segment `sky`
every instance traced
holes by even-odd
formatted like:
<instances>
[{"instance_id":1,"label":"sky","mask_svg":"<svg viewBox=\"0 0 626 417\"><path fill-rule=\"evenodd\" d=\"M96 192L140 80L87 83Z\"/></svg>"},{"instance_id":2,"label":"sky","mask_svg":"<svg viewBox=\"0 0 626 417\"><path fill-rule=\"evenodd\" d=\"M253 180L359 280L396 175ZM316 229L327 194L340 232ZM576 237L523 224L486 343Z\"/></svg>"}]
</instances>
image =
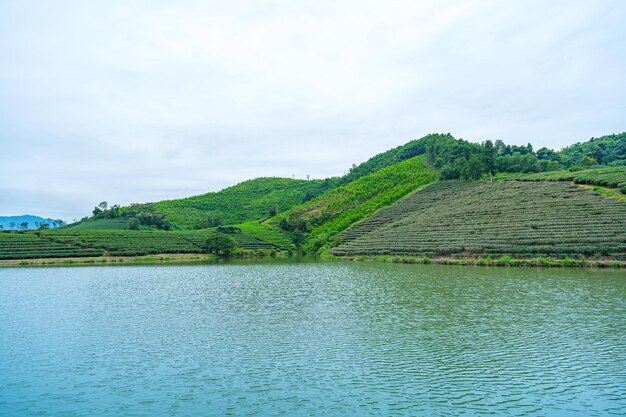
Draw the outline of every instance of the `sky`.
<instances>
[{"instance_id":1,"label":"sky","mask_svg":"<svg viewBox=\"0 0 626 417\"><path fill-rule=\"evenodd\" d=\"M626 1L482 1L340 1L151 1L61 1L0 0L0 215L32 214L69 220L85 217L101 201L122 205L195 195L218 190L250 178L265 176L324 178L343 174L353 163L361 163L376 154L430 133L447 133L474 142L500 139L511 144L530 144L556 149L594 137L626 130Z\"/></svg>"}]
</instances>

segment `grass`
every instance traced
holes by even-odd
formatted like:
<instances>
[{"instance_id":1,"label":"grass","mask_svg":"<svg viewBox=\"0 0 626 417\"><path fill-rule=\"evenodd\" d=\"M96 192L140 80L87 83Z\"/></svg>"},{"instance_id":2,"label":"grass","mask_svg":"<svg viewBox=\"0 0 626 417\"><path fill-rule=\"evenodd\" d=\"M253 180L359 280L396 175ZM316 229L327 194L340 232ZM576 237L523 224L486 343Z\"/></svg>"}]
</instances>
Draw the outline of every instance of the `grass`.
<instances>
[{"instance_id":1,"label":"grass","mask_svg":"<svg viewBox=\"0 0 626 417\"><path fill-rule=\"evenodd\" d=\"M515 267L554 268L585 268L589 267L596 268L626 268L626 261L590 259L584 257L572 258L567 257L563 258L545 257L527 258L512 258L508 256L504 256L494 259L490 257L466 258L437 257L433 258L426 257L406 256L364 256L341 257L330 257L330 259L338 259L356 261L370 261L391 263L414 264L460 265L465 266Z\"/></svg>"},{"instance_id":2,"label":"grass","mask_svg":"<svg viewBox=\"0 0 626 417\"><path fill-rule=\"evenodd\" d=\"M211 217L219 218L223 224L237 224L269 217L270 210L281 212L301 203L307 198L319 195L334 186L334 180L297 180L285 178L259 178L252 180L246 181L218 192L208 193L187 198L151 203L158 211L166 216L166 220L172 224L174 228L187 230L194 229L199 222Z\"/></svg>"},{"instance_id":3,"label":"grass","mask_svg":"<svg viewBox=\"0 0 626 417\"><path fill-rule=\"evenodd\" d=\"M272 220L276 223L281 219L285 220L290 224L306 223L310 231L305 247L308 252L315 252L335 245L337 234L356 222L393 203L422 186L437 180L438 172L424 162L425 156L418 156L379 170L374 173L360 178L348 184L329 191L318 198L294 208Z\"/></svg>"},{"instance_id":4,"label":"grass","mask_svg":"<svg viewBox=\"0 0 626 417\"><path fill-rule=\"evenodd\" d=\"M258 239L269 243L281 249L286 250L292 249L293 245L291 237L289 233L275 226L257 221L253 221L238 225L242 232Z\"/></svg>"},{"instance_id":5,"label":"grass","mask_svg":"<svg viewBox=\"0 0 626 417\"><path fill-rule=\"evenodd\" d=\"M52 258L0 260L0 267L31 266L68 266L99 265L120 265L118 264L131 265L160 264L181 263L202 263L216 260L216 256L208 254L155 254L148 256L116 257L110 256L79 258L74 257L62 258Z\"/></svg>"},{"instance_id":6,"label":"grass","mask_svg":"<svg viewBox=\"0 0 626 417\"><path fill-rule=\"evenodd\" d=\"M559 182L532 182L510 181L489 183L481 182L451 182L434 184L357 224L342 234L342 244L330 251L331 255L344 256L368 256L387 255L481 257L500 258L505 255L513 258L598 256L621 260L626 259L626 204L584 191L575 185Z\"/></svg>"}]
</instances>

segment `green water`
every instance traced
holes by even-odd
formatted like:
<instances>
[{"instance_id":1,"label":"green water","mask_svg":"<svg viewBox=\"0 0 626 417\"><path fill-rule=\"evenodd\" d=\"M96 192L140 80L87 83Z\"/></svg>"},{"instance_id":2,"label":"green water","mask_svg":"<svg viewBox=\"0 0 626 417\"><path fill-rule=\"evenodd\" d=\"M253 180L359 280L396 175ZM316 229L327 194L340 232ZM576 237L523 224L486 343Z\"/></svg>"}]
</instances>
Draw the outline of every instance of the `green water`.
<instances>
[{"instance_id":1,"label":"green water","mask_svg":"<svg viewBox=\"0 0 626 417\"><path fill-rule=\"evenodd\" d=\"M359 263L250 263L217 265L0 269L0 416L50 415L55 416L245 416L455 416L459 415L548 416L591 416L626 415L626 275L625 271L483 268Z\"/></svg>"}]
</instances>

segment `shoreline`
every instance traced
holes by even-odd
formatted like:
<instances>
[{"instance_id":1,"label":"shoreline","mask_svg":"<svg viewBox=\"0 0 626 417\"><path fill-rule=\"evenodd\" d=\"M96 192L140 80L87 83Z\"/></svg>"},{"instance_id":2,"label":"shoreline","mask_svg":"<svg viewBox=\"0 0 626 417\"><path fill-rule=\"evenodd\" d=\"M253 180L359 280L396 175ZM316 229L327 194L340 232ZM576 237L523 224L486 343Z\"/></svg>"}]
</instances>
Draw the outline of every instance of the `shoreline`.
<instances>
[{"instance_id":1,"label":"shoreline","mask_svg":"<svg viewBox=\"0 0 626 417\"><path fill-rule=\"evenodd\" d=\"M364 255L346 256L336 256L324 254L315 257L320 260L394 263L422 265L431 264L441 265L505 267L562 268L626 268L626 261L611 259L565 258L561 259L553 258L513 258L506 256L493 259L489 257L477 258L424 257L397 255L368 256ZM191 264L214 263L220 261L243 260L257 260L285 259L285 256L273 257L256 255L221 257L211 254L165 254L159 254L136 256L111 256L89 257L49 258L0 260L0 268L4 267L97 266L166 264Z\"/></svg>"},{"instance_id":2,"label":"shoreline","mask_svg":"<svg viewBox=\"0 0 626 417\"><path fill-rule=\"evenodd\" d=\"M396 255L387 255L369 256L365 255L343 256L338 256L328 255L328 259L337 259L351 261L392 263L411 264L423 264L474 266L501 267L515 267L554 268L613 268L615 269L626 268L626 261L611 259L607 259L571 258L567 257L562 259L541 257L533 258L514 258L507 256L491 259L490 257L474 258L427 257Z\"/></svg>"},{"instance_id":3,"label":"shoreline","mask_svg":"<svg viewBox=\"0 0 626 417\"><path fill-rule=\"evenodd\" d=\"M217 256L210 254L158 254L138 256L110 256L88 257L48 258L0 260L0 267L60 266L90 266L135 265L160 264L195 263L208 263L218 260Z\"/></svg>"}]
</instances>

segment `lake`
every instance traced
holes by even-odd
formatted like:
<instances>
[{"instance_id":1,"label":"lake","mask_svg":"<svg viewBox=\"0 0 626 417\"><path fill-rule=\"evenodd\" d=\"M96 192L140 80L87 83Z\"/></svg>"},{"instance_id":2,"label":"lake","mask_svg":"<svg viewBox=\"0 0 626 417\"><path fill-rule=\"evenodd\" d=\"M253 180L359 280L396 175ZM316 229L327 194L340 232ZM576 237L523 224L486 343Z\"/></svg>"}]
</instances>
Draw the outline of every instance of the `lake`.
<instances>
[{"instance_id":1,"label":"lake","mask_svg":"<svg viewBox=\"0 0 626 417\"><path fill-rule=\"evenodd\" d=\"M346 262L287 262L276 261L179 266L134 266L0 269L0 416L170 416L457 416L502 415L511 416L593 416L626 415L626 272L617 270L518 269Z\"/></svg>"}]
</instances>

